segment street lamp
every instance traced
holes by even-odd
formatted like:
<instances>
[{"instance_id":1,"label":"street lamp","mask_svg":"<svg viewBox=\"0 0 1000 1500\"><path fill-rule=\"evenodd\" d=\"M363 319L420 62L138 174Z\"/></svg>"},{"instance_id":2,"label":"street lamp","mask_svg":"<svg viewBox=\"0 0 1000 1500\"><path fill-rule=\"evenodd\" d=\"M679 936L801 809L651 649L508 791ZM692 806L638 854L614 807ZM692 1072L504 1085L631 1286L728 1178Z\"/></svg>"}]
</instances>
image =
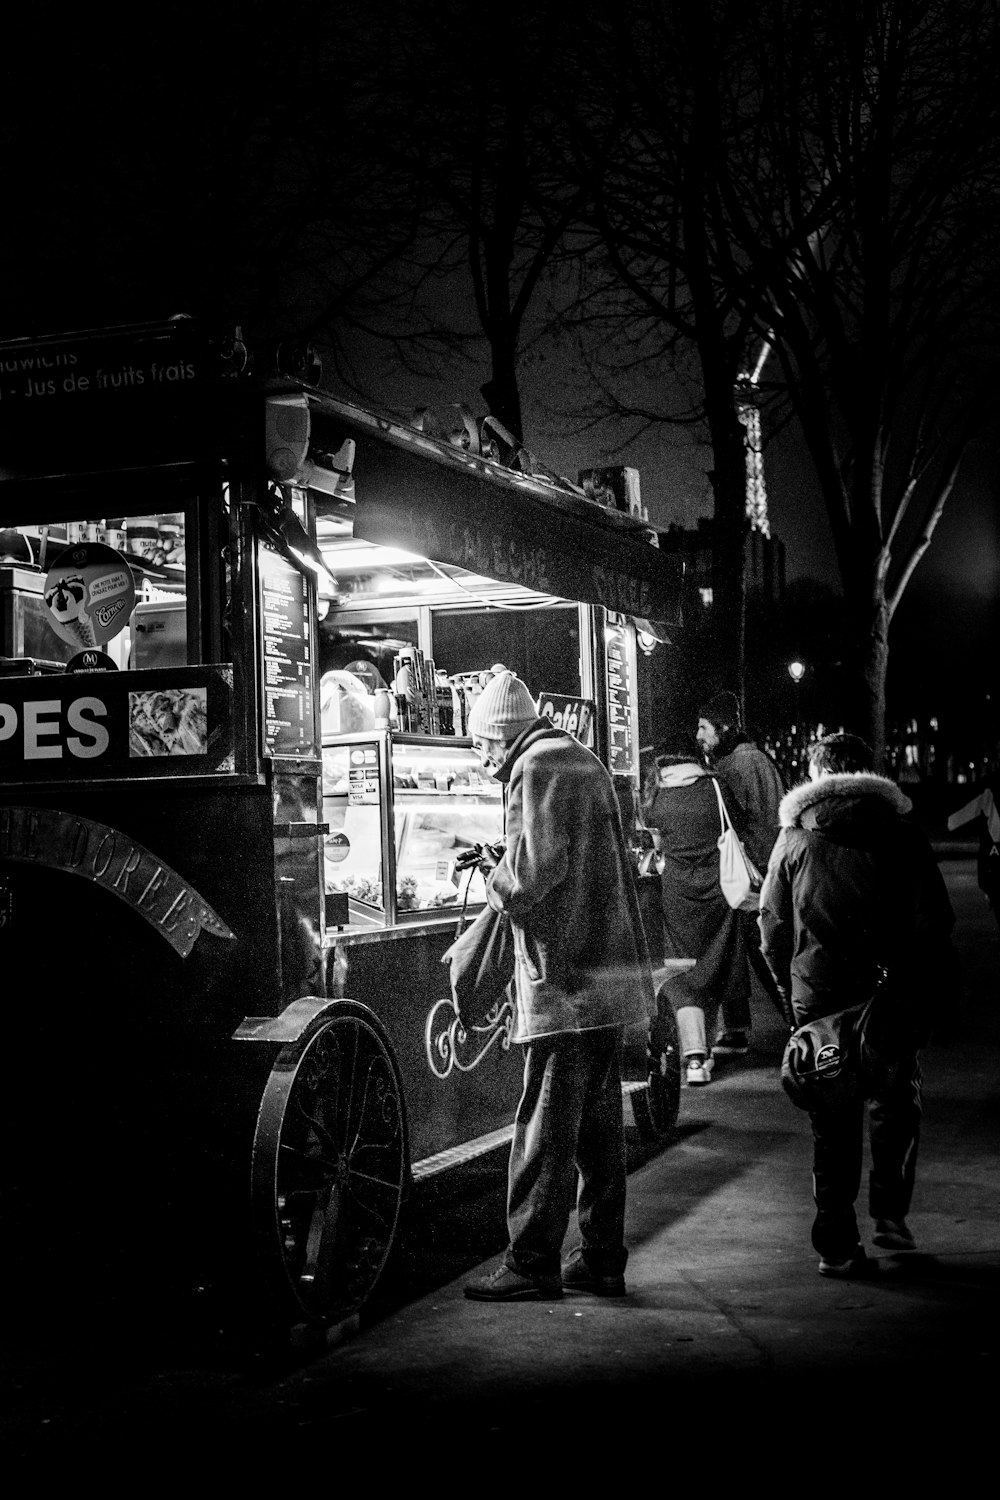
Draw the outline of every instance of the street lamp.
<instances>
[{"instance_id":1,"label":"street lamp","mask_svg":"<svg viewBox=\"0 0 1000 1500\"><path fill-rule=\"evenodd\" d=\"M798 660L794 660L788 664L787 670L794 683L799 684L802 680L806 671L806 667L804 663Z\"/></svg>"}]
</instances>

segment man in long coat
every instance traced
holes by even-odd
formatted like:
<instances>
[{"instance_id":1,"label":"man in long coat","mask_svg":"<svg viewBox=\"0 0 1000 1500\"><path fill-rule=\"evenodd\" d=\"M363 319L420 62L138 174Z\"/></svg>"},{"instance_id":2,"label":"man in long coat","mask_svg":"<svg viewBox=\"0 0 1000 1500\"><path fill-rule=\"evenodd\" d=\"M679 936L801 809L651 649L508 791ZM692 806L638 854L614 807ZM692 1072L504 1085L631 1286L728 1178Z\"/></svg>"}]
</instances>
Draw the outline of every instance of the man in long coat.
<instances>
[{"instance_id":1,"label":"man in long coat","mask_svg":"<svg viewBox=\"0 0 1000 1500\"><path fill-rule=\"evenodd\" d=\"M525 1047L524 1085L515 1120L508 1179L508 1247L497 1271L466 1284L465 1295L475 1300L517 1301L559 1297L566 1288L609 1296L624 1295L625 1148L621 1090L623 1029L646 1019L656 1010L649 961L630 861L612 780L595 754L539 715L526 685L509 672L490 680L470 714L469 732L485 769L505 786L505 848L486 881L489 905L509 916L515 947L516 1022L511 1040ZM578 1179L579 1248L562 1267L561 1254Z\"/></svg>"}]
</instances>

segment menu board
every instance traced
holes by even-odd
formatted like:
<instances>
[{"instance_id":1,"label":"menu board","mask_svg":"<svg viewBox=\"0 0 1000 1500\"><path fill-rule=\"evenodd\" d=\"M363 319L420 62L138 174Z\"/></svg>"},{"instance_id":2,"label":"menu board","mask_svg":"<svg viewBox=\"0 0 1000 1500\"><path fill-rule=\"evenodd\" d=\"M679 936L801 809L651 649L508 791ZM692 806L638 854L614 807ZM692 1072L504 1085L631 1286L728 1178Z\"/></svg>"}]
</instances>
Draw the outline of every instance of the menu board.
<instances>
[{"instance_id":1,"label":"menu board","mask_svg":"<svg viewBox=\"0 0 1000 1500\"><path fill-rule=\"evenodd\" d=\"M260 601L263 636L263 665L264 741L265 753L276 756L317 756L315 732L307 582L301 572L263 541L259 549Z\"/></svg>"},{"instance_id":2,"label":"menu board","mask_svg":"<svg viewBox=\"0 0 1000 1500\"><path fill-rule=\"evenodd\" d=\"M634 776L638 775L638 764L631 668L627 627L614 622L614 617L609 614L605 628L607 700L608 706L608 767L612 774Z\"/></svg>"}]
</instances>

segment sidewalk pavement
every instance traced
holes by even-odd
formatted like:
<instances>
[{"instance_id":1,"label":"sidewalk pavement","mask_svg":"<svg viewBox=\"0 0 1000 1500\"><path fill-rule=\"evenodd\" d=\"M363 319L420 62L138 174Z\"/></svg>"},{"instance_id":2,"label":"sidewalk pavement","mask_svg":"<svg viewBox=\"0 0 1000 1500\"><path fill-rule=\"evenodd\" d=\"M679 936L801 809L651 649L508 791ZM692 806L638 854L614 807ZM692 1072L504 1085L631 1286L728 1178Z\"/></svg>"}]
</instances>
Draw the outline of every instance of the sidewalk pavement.
<instances>
[{"instance_id":1,"label":"sidewalk pavement","mask_svg":"<svg viewBox=\"0 0 1000 1500\"><path fill-rule=\"evenodd\" d=\"M533 1439L575 1463L587 1437L638 1474L660 1471L663 1483L732 1468L791 1488L852 1468L865 1441L881 1440L886 1474L902 1477L900 1446L912 1456L989 1453L996 1404L1000 1291L1000 1158L997 1153L1000 1064L1000 942L967 858L942 864L957 911L965 988L956 1036L924 1052L925 1122L911 1224L920 1249L902 1256L875 1249L878 1275L869 1282L820 1279L808 1235L812 1218L809 1125L779 1088L782 1023L762 995L755 1002L754 1046L749 1056L721 1061L709 1087L684 1089L676 1139L630 1172L627 1221L629 1295L619 1301L574 1295L557 1302L498 1306L465 1300L463 1282L495 1262L504 1245L502 1161L481 1163L470 1180L416 1203L398 1260L370 1314L354 1337L290 1366L161 1357L157 1368L104 1369L101 1380L82 1381L77 1350L47 1382L28 1375L15 1399L14 1432L19 1450L41 1458L58 1450L120 1449L123 1432L139 1446L169 1444L171 1452L247 1453L257 1444L298 1458L345 1452L382 1465L425 1458L433 1467L473 1455L504 1468Z\"/></svg>"}]
</instances>

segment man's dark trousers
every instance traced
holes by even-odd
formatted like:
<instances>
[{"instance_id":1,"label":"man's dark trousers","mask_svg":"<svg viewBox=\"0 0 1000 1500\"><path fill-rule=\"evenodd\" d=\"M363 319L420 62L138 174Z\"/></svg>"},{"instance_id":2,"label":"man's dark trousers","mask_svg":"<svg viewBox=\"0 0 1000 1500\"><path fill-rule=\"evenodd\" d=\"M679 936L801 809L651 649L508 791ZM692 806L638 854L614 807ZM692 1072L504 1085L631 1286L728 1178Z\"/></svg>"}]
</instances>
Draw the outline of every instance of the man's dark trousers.
<instances>
[{"instance_id":1,"label":"man's dark trousers","mask_svg":"<svg viewBox=\"0 0 1000 1500\"><path fill-rule=\"evenodd\" d=\"M523 1093L515 1117L508 1178L508 1227L510 1239L504 1263L525 1276L559 1275L562 1246L575 1198L585 1262L596 1274L613 1275L622 1272L628 1255L623 1245L626 1186L624 1126L621 1095L622 1029L611 1027L544 1038L526 1045ZM581 1180L577 1198L577 1169Z\"/></svg>"},{"instance_id":2,"label":"man's dark trousers","mask_svg":"<svg viewBox=\"0 0 1000 1500\"><path fill-rule=\"evenodd\" d=\"M842 1108L810 1112L814 1141L813 1190L817 1212L812 1231L812 1245L827 1261L842 1262L849 1259L858 1247L859 1237L855 1206L861 1183L865 1102L859 1099ZM868 1104L869 1132L872 1165L869 1181L869 1212L873 1219L903 1220L909 1210L913 1191L922 1111L921 1091L922 1077L917 1054L910 1052L899 1063L892 1084Z\"/></svg>"}]
</instances>

